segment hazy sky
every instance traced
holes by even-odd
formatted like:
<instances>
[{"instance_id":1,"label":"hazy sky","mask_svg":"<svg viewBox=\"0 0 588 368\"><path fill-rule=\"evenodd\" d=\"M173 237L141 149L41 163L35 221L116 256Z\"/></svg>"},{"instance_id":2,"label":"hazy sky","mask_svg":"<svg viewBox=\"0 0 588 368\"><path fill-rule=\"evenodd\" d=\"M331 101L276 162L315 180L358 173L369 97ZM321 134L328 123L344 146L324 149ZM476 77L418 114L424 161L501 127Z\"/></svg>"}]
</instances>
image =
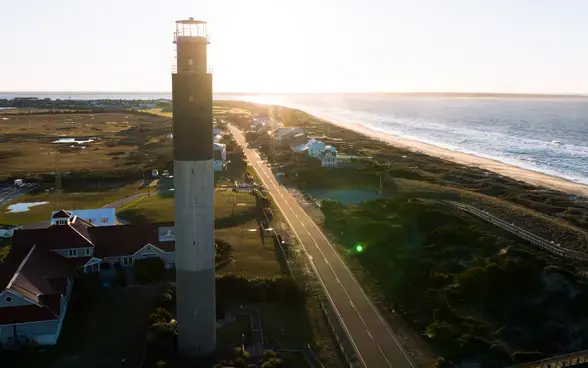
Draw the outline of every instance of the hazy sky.
<instances>
[{"instance_id":1,"label":"hazy sky","mask_svg":"<svg viewBox=\"0 0 588 368\"><path fill-rule=\"evenodd\" d=\"M588 93L588 0L222 0L36 0L20 1L0 0L0 91L170 91L174 48L172 42L175 20L192 16L209 22L211 39L209 63L214 69L215 91L290 92L418 91L451 91L561 93Z\"/></svg>"}]
</instances>

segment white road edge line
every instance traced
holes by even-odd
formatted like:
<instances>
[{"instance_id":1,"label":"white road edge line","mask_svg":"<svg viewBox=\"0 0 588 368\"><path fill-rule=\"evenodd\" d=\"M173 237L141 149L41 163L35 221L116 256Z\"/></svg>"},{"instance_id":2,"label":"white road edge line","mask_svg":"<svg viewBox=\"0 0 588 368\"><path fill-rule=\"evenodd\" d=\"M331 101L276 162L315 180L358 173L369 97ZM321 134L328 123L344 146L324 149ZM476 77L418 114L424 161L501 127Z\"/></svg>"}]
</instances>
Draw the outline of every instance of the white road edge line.
<instances>
[{"instance_id":1,"label":"white road edge line","mask_svg":"<svg viewBox=\"0 0 588 368\"><path fill-rule=\"evenodd\" d=\"M287 216L284 215L285 220L287 221L295 235L298 239L307 258L319 280L330 302L330 303L338 317L347 335L364 367L368 367L367 366L360 352L347 327L323 281L310 256L306 250L300 237L292 225ZM286 214L276 200L275 202L276 206L278 207L283 214ZM267 186L264 179L260 175L260 178L265 185ZM254 171L258 171L254 165L253 164ZM269 194L273 197L272 193ZM291 208L290 211L293 212ZM384 357L387 361L385 355Z\"/></svg>"}]
</instances>

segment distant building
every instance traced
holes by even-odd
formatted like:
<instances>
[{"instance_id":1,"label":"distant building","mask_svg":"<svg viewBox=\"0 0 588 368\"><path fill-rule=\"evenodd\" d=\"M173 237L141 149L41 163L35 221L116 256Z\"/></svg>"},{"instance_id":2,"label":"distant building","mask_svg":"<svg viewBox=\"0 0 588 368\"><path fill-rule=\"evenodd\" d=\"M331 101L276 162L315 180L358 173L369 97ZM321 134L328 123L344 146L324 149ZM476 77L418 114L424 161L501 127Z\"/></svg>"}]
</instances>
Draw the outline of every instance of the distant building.
<instances>
[{"instance_id":1,"label":"distant building","mask_svg":"<svg viewBox=\"0 0 588 368\"><path fill-rule=\"evenodd\" d=\"M52 212L51 221L51 225L62 224L66 223L70 219L76 216L95 226L109 226L117 224L115 208L100 208L98 209L74 210L70 211L62 210Z\"/></svg>"},{"instance_id":2,"label":"distant building","mask_svg":"<svg viewBox=\"0 0 588 368\"><path fill-rule=\"evenodd\" d=\"M338 163L337 151L336 150L333 146L326 146L324 151L321 153L319 157L321 161L321 166L324 167L329 168L333 168L337 167Z\"/></svg>"},{"instance_id":3,"label":"distant building","mask_svg":"<svg viewBox=\"0 0 588 368\"><path fill-rule=\"evenodd\" d=\"M307 139L306 135L302 133L298 133L291 137L288 135L285 140L285 143L289 145L291 150L295 152L302 152L306 150L307 148Z\"/></svg>"},{"instance_id":4,"label":"distant building","mask_svg":"<svg viewBox=\"0 0 588 368\"><path fill-rule=\"evenodd\" d=\"M213 143L213 165L214 171L222 171L225 169L226 165L226 146L225 144L215 143L217 142Z\"/></svg>"},{"instance_id":5,"label":"distant building","mask_svg":"<svg viewBox=\"0 0 588 368\"><path fill-rule=\"evenodd\" d=\"M8 226L4 227L0 227L0 238L12 238L15 230L18 230L22 228L22 226Z\"/></svg>"},{"instance_id":6,"label":"distant building","mask_svg":"<svg viewBox=\"0 0 588 368\"><path fill-rule=\"evenodd\" d=\"M301 128L295 127L297 128L287 128L281 127L283 128L278 128L272 131L271 134L276 140L281 141L286 137L289 136L294 136L298 134L304 134L304 130Z\"/></svg>"},{"instance_id":7,"label":"distant building","mask_svg":"<svg viewBox=\"0 0 588 368\"><path fill-rule=\"evenodd\" d=\"M310 156L318 158L322 152L324 152L327 145L323 142L322 141L318 141L313 138L308 141L307 146L307 151Z\"/></svg>"}]
</instances>

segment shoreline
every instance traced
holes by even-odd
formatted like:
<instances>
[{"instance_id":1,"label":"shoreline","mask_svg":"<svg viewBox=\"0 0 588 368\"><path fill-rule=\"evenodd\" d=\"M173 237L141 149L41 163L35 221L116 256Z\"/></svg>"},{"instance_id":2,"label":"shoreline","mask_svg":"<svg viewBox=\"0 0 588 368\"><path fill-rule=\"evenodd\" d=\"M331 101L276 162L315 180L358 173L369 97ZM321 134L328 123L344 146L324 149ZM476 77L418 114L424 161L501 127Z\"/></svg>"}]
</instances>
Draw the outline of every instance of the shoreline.
<instances>
[{"instance_id":1,"label":"shoreline","mask_svg":"<svg viewBox=\"0 0 588 368\"><path fill-rule=\"evenodd\" d=\"M543 187L585 197L588 197L588 185L573 182L563 178L516 166L501 162L500 161L452 150L374 130L366 127L359 123L341 123L316 117L320 121L353 131L368 137L388 144L392 146L402 148L427 155L436 157L459 164L467 166L476 167L539 187Z\"/></svg>"}]
</instances>

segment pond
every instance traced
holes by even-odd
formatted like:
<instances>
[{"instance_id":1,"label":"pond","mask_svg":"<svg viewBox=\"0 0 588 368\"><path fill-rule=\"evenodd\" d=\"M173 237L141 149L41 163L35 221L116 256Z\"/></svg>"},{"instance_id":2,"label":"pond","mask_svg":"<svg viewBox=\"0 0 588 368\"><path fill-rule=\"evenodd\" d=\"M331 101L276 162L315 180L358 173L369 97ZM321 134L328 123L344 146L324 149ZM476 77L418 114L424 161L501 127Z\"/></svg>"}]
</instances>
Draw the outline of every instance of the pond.
<instances>
[{"instance_id":1,"label":"pond","mask_svg":"<svg viewBox=\"0 0 588 368\"><path fill-rule=\"evenodd\" d=\"M50 202L45 201L43 202L39 202L19 203L10 205L6 208L8 209L7 213L11 213L24 212L29 211L30 207L42 205L49 203Z\"/></svg>"},{"instance_id":2,"label":"pond","mask_svg":"<svg viewBox=\"0 0 588 368\"><path fill-rule=\"evenodd\" d=\"M318 198L334 200L339 202L345 205L356 204L365 201L374 199L381 198L381 195L376 192L372 190L364 189L337 189L333 190L314 190L308 191L308 194Z\"/></svg>"},{"instance_id":3,"label":"pond","mask_svg":"<svg viewBox=\"0 0 588 368\"><path fill-rule=\"evenodd\" d=\"M61 138L54 141L52 142L55 143L78 143L76 144L89 143L94 141L94 139L93 138L85 140L76 140L76 138Z\"/></svg>"}]
</instances>

